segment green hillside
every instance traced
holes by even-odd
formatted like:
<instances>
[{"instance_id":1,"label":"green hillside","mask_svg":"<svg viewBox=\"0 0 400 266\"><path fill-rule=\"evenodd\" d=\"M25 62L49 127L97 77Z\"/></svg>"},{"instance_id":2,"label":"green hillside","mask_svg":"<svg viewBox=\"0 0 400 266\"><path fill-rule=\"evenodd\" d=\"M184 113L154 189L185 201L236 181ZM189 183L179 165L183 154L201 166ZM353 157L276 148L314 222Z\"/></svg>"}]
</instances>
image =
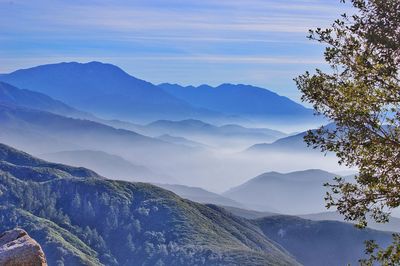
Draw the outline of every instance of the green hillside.
<instances>
[{"instance_id":1,"label":"green hillside","mask_svg":"<svg viewBox=\"0 0 400 266\"><path fill-rule=\"evenodd\" d=\"M266 238L258 227L217 207L198 204L181 198L173 193L149 184L107 180L89 170L44 162L4 145L0 145L0 203L1 207L0 218L0 232L20 225L42 245L51 265L88 265L101 263L105 265L297 265L297 263L285 250Z\"/></svg>"}]
</instances>

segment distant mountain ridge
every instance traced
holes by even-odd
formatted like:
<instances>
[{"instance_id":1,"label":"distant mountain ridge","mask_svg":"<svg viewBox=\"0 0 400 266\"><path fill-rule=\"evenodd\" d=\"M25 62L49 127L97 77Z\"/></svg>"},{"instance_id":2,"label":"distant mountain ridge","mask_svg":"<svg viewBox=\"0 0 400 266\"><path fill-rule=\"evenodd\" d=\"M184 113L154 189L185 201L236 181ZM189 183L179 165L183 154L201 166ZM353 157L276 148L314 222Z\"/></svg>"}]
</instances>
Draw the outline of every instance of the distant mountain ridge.
<instances>
[{"instance_id":1,"label":"distant mountain ridge","mask_svg":"<svg viewBox=\"0 0 400 266\"><path fill-rule=\"evenodd\" d=\"M170 184L154 184L156 185L173 192L183 198L188 199L195 202L207 204L212 204L226 207L224 206L239 207L244 207L240 203L215 193L210 192L204 189L197 187L191 187L182 185Z\"/></svg>"},{"instance_id":2,"label":"distant mountain ridge","mask_svg":"<svg viewBox=\"0 0 400 266\"><path fill-rule=\"evenodd\" d=\"M26 90L20 89L9 84L4 82L0 82L0 104L15 105L17 106L46 111L61 115L85 118L91 117L91 115L87 113L78 110L60 101L54 99L44 94L36 92L30 90Z\"/></svg>"},{"instance_id":3,"label":"distant mountain ridge","mask_svg":"<svg viewBox=\"0 0 400 266\"><path fill-rule=\"evenodd\" d=\"M98 149L101 144L101 150L112 154L116 154L128 159L125 155L146 160L146 158L154 158L155 153L162 157L164 153L176 152L177 153L190 152L189 148L184 146L172 144L161 140L145 136L132 131L118 129L96 122L86 120L70 118L47 112L15 106L12 107L0 104L0 141L7 143L37 154L48 153L70 150Z\"/></svg>"},{"instance_id":4,"label":"distant mountain ridge","mask_svg":"<svg viewBox=\"0 0 400 266\"><path fill-rule=\"evenodd\" d=\"M195 133L219 134L234 135L232 134L240 135L240 134L244 135L265 136L273 138L286 136L285 134L279 131L266 128L247 128L239 125L233 124L227 124L220 126L216 126L199 120L191 119L188 119L179 121L161 120L157 120L145 126L150 129L155 129L159 128L169 130L173 133L180 133L183 131Z\"/></svg>"},{"instance_id":5,"label":"distant mountain ridge","mask_svg":"<svg viewBox=\"0 0 400 266\"><path fill-rule=\"evenodd\" d=\"M270 121L278 121L285 119L292 121L313 120L312 111L286 97L281 96L273 92L255 86L243 85L223 84L215 88L205 85L195 88L169 84L162 84L158 86L130 75L115 65L98 62L80 63L74 62L43 65L30 68L17 70L11 73L0 74L0 80L22 89L26 89L43 93L55 99L60 100L76 108L109 118L146 121L161 119L185 119L189 118L204 119L216 121L241 121L250 119Z\"/></svg>"},{"instance_id":6,"label":"distant mountain ridge","mask_svg":"<svg viewBox=\"0 0 400 266\"><path fill-rule=\"evenodd\" d=\"M138 119L142 118L151 119L178 117L186 117L219 116L216 112L195 108L189 104L167 93L160 88L148 82L136 78L128 74L118 67L111 64L106 64L98 62L81 63L72 62L68 63L63 63L43 65L26 69L18 70L8 74L1 74L0 79L22 89L32 90L43 93L80 109L109 117L115 116L121 119Z\"/></svg>"},{"instance_id":7,"label":"distant mountain ridge","mask_svg":"<svg viewBox=\"0 0 400 266\"><path fill-rule=\"evenodd\" d=\"M195 106L209 109L224 113L232 114L250 118L260 118L272 121L284 118L292 120L308 120L312 118L313 111L293 101L288 98L275 93L266 89L249 85L237 84L223 84L216 87L212 87L207 85L202 85L198 87L190 86L185 87L175 84L164 83L158 85L170 94Z\"/></svg>"},{"instance_id":8,"label":"distant mountain ridge","mask_svg":"<svg viewBox=\"0 0 400 266\"><path fill-rule=\"evenodd\" d=\"M209 146L229 146L235 146L235 143L242 143L242 149L250 144L262 141L273 141L279 138L286 136L286 134L277 130L266 128L257 128L245 127L235 124L225 124L219 126L195 119L186 119L184 120L158 120L145 125L132 125L132 129L143 134L154 136L163 135L168 135L176 137L183 137L189 140L205 144Z\"/></svg>"},{"instance_id":9,"label":"distant mountain ridge","mask_svg":"<svg viewBox=\"0 0 400 266\"><path fill-rule=\"evenodd\" d=\"M140 181L143 182L158 182L162 183L175 181L170 177L156 173L155 173L146 167L141 165L137 165L119 156L96 150L70 150L66 151L42 154L38 156L49 161L53 161L75 166L87 167L96 171L104 176L114 179L136 182Z\"/></svg>"},{"instance_id":10,"label":"distant mountain ridge","mask_svg":"<svg viewBox=\"0 0 400 266\"><path fill-rule=\"evenodd\" d=\"M167 134L164 134L157 137L159 139L167 142L172 143L179 145L183 145L188 147L197 148L206 148L207 146L207 145L194 141L192 141L183 137L178 137Z\"/></svg>"}]
</instances>

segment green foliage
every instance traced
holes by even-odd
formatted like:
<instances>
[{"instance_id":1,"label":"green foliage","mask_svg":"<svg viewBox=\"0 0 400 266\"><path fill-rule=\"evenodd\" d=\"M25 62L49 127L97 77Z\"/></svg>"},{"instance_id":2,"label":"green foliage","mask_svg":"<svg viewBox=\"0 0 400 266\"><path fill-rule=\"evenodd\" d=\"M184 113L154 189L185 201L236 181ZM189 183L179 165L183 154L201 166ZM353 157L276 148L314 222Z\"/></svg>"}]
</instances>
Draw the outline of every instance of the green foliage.
<instances>
[{"instance_id":1,"label":"green foliage","mask_svg":"<svg viewBox=\"0 0 400 266\"><path fill-rule=\"evenodd\" d=\"M400 2L396 0L351 0L352 5L358 10L354 16L344 15L333 23L332 28L312 30L310 38L327 45L324 58L332 69L327 73L317 69L315 74L306 73L295 80L303 95L303 100L313 104L316 113L322 114L335 123L334 127L322 127L315 131L311 131L305 138L309 145L322 150L335 152L341 164L358 167L359 173L355 183L349 183L342 179L337 179L335 184L328 185L332 191L327 196L328 207L335 207L350 220L358 220L360 228L366 226L366 216L369 212L377 222L387 222L389 210L400 206L400 94ZM388 251L398 250L398 244L396 240Z\"/></svg>"},{"instance_id":2,"label":"green foliage","mask_svg":"<svg viewBox=\"0 0 400 266\"><path fill-rule=\"evenodd\" d=\"M376 242L371 240L366 242L367 246L366 253L371 257L365 260L361 260L361 265L366 266L373 266L376 261L381 265L388 266L394 266L400 264L400 234L393 234L393 244L385 249L380 249Z\"/></svg>"}]
</instances>

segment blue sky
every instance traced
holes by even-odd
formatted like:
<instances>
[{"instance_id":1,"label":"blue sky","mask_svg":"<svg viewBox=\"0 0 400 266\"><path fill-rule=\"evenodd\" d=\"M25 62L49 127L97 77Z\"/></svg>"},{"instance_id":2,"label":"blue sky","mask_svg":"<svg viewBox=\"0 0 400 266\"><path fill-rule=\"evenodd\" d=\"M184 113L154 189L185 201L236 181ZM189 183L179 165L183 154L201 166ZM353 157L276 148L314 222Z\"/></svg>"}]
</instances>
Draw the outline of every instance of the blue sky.
<instances>
[{"instance_id":1,"label":"blue sky","mask_svg":"<svg viewBox=\"0 0 400 266\"><path fill-rule=\"evenodd\" d=\"M168 0L68 0L63 1L51 0L0 0L0 69L2 73L46 63L54 63L64 61L101 61L116 64L134 76L156 83L167 82L196 85L204 84L217 85L221 83L243 83L261 86L298 100L299 94L292 79L306 70L325 67L322 54L323 46L305 38L309 28L326 27L342 13L346 11L346 7L337 0Z\"/></svg>"}]
</instances>

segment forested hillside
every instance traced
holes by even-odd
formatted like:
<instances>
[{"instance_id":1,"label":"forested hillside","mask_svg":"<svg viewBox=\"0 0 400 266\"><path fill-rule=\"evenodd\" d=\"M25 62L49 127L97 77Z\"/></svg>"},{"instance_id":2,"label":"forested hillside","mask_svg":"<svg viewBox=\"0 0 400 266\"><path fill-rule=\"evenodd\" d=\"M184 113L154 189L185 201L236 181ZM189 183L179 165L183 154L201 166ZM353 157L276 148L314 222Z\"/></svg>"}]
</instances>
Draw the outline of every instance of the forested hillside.
<instances>
[{"instance_id":1,"label":"forested hillside","mask_svg":"<svg viewBox=\"0 0 400 266\"><path fill-rule=\"evenodd\" d=\"M20 225L42 245L50 265L133 265L211 265L297 265L296 261L282 248L276 245L265 236L258 227L217 207L198 204L181 198L173 193L149 184L107 180L89 170L50 163L32 157L5 145L0 145L0 200L1 204L0 221L0 232Z\"/></svg>"}]
</instances>

